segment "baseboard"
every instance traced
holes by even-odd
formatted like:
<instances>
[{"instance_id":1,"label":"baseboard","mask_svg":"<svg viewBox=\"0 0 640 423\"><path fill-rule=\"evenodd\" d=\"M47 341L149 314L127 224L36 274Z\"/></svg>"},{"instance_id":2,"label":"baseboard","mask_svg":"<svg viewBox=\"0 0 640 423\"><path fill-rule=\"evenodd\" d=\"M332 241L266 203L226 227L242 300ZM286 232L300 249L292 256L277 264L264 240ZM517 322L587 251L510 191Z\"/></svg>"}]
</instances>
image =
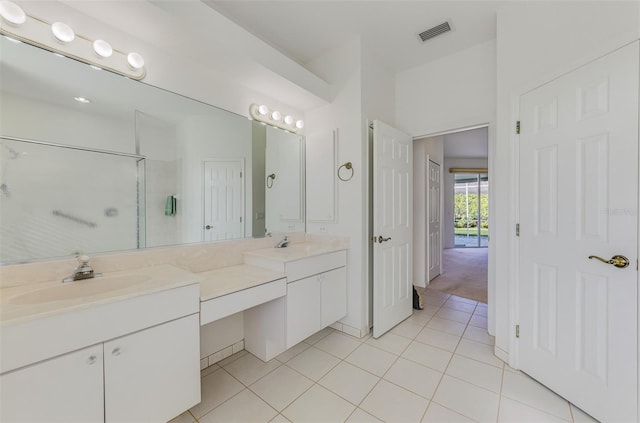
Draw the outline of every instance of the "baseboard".
<instances>
[{"instance_id":1,"label":"baseboard","mask_svg":"<svg viewBox=\"0 0 640 423\"><path fill-rule=\"evenodd\" d=\"M205 357L200 360L200 370L202 370L244 349L244 340L242 340Z\"/></svg>"}]
</instances>

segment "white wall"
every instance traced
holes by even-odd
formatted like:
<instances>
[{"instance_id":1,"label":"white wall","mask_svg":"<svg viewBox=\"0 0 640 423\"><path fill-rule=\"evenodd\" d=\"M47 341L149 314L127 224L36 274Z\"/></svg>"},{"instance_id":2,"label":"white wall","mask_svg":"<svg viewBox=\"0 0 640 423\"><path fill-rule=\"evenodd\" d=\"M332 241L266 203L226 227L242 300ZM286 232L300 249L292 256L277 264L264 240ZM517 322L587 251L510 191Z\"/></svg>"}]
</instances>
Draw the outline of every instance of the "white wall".
<instances>
[{"instance_id":1,"label":"white wall","mask_svg":"<svg viewBox=\"0 0 640 423\"><path fill-rule=\"evenodd\" d=\"M488 158L461 158L447 157L444 161L444 165L442 169L443 175L443 183L444 211L441 224L442 230L442 240L443 248L447 249L455 247L454 236L454 191L455 179L454 174L448 172L450 168L488 168ZM490 187L490 197L493 194Z\"/></svg>"},{"instance_id":2,"label":"white wall","mask_svg":"<svg viewBox=\"0 0 640 423\"><path fill-rule=\"evenodd\" d=\"M495 72L496 45L495 41L489 41L444 58L396 74L396 118L398 126L415 137L424 136L494 121L496 98Z\"/></svg>"},{"instance_id":3,"label":"white wall","mask_svg":"<svg viewBox=\"0 0 640 423\"><path fill-rule=\"evenodd\" d=\"M542 83L640 37L640 3L632 1L567 2L509 2L498 11L497 42L497 135L495 139L490 138L490 184L494 200L491 206L492 226L491 242L496 257L500 257L501 265L495 269L495 295L489 294L490 301L495 300L495 322L496 352L505 359L513 346L514 304L509 288L510 282L516 277L508 259L516 246L513 228L516 222L513 206L516 198L512 184L516 176L511 154L515 140L514 126L517 116L514 108L519 95Z\"/></svg>"},{"instance_id":4,"label":"white wall","mask_svg":"<svg viewBox=\"0 0 640 423\"><path fill-rule=\"evenodd\" d=\"M444 136L434 136L436 137L423 138L414 140L413 145L413 162L414 166L413 185L413 270L414 268L413 281L414 285L424 287L429 283L426 269L428 264L428 258L430 254L428 243L428 227L427 222L428 218L427 213L428 207L427 202L428 196L427 163L428 159L442 166L444 150L443 144ZM441 195L441 205L442 203L442 194ZM442 185L440 192L442 193Z\"/></svg>"}]
</instances>

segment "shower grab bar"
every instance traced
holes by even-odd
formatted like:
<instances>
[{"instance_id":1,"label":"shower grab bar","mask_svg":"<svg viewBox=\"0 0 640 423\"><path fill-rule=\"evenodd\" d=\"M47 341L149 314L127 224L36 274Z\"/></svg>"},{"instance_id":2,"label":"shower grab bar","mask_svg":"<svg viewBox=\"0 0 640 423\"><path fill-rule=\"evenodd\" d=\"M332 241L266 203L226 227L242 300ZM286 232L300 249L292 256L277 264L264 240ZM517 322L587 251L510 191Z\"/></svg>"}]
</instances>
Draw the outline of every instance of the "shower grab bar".
<instances>
[{"instance_id":1,"label":"shower grab bar","mask_svg":"<svg viewBox=\"0 0 640 423\"><path fill-rule=\"evenodd\" d=\"M63 212L58 210L53 210L52 215L62 217L80 224L86 225L87 226L93 228L97 227L97 224L69 214Z\"/></svg>"}]
</instances>

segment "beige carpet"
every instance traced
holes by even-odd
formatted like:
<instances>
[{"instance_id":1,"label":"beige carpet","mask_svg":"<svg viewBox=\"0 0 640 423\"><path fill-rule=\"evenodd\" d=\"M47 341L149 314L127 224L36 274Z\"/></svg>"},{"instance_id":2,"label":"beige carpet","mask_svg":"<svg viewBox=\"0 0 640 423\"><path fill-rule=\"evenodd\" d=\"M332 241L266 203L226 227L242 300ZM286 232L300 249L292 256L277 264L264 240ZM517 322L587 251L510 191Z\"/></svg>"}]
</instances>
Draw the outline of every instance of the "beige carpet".
<instances>
[{"instance_id":1,"label":"beige carpet","mask_svg":"<svg viewBox=\"0 0 640 423\"><path fill-rule=\"evenodd\" d=\"M487 303L488 248L455 248L443 250L443 273L431 281L428 288L470 299L482 302Z\"/></svg>"}]
</instances>

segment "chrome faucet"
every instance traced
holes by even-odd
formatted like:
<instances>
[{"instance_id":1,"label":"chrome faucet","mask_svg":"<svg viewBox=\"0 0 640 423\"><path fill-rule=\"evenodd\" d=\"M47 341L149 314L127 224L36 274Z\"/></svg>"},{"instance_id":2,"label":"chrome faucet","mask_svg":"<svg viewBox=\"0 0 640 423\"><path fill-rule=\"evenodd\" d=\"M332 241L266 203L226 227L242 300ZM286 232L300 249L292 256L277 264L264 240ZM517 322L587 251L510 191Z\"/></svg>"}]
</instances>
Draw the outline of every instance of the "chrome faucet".
<instances>
[{"instance_id":1,"label":"chrome faucet","mask_svg":"<svg viewBox=\"0 0 640 423\"><path fill-rule=\"evenodd\" d=\"M101 273L95 273L89 263L89 256L85 255L76 255L79 264L72 275L64 279L63 278L63 283L103 276Z\"/></svg>"},{"instance_id":2,"label":"chrome faucet","mask_svg":"<svg viewBox=\"0 0 640 423\"><path fill-rule=\"evenodd\" d=\"M283 240L279 241L275 248L284 248L288 246L289 242L287 236L285 236Z\"/></svg>"}]
</instances>

